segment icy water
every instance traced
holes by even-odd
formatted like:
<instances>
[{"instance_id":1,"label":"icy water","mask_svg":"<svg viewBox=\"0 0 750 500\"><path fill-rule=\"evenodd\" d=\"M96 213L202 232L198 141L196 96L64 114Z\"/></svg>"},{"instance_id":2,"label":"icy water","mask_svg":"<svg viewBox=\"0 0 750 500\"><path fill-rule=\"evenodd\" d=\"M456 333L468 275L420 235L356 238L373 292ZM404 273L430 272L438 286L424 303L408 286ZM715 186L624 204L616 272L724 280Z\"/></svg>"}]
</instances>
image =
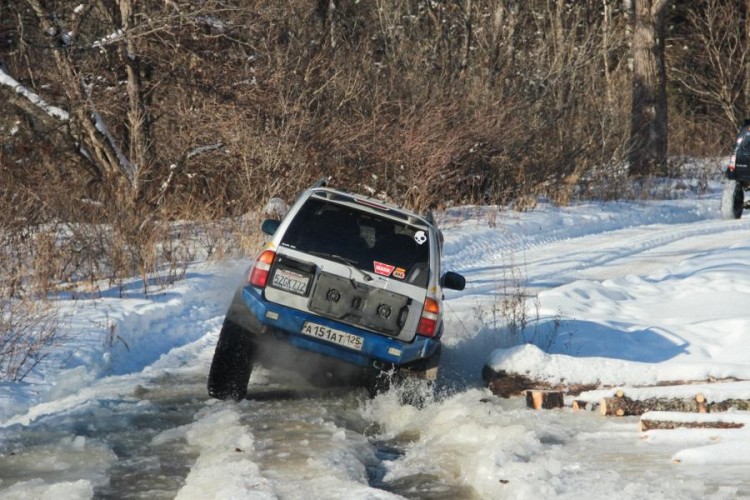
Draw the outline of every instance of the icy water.
<instances>
[{"instance_id":1,"label":"icy water","mask_svg":"<svg viewBox=\"0 0 750 500\"><path fill-rule=\"evenodd\" d=\"M172 499L181 491L191 470L198 467L207 451L188 443L187 435L201 416L236 411L240 425L254 437L250 449L233 450L250 457L275 498L353 498L467 499L496 498L494 492L507 490L511 499L547 491L546 497L574 498L578 491L597 499L596 490L618 488L608 498L738 498L750 496L750 479L741 467L713 468L676 466L669 457L685 443L649 444L638 438L636 418L605 419L591 412L550 411L538 412L526 409L522 399L500 400L474 388L444 399L428 400L417 406L403 404L403 395L390 394L372 399L357 389L300 389L269 384L251 385L247 400L236 404L207 400L203 378L167 376L133 387L133 398L92 401L66 413L43 418L29 426L4 429L0 434L0 499L18 482L51 484L84 479L92 483L94 499ZM481 470L483 461L506 462L490 486L471 475ZM365 489L348 496L353 484ZM372 496L378 490L385 496Z\"/></svg>"},{"instance_id":2,"label":"icy water","mask_svg":"<svg viewBox=\"0 0 750 500\"><path fill-rule=\"evenodd\" d=\"M365 391L351 388L318 389L271 385L251 386L246 400L240 403L220 403L208 400L203 378L163 377L133 388L132 398L96 400L66 414L43 418L27 427L16 426L0 431L0 498L5 498L2 490L24 482L51 484L84 479L94 484L94 497L105 499L172 499L179 492L200 453L183 439L161 438L194 423L197 414L208 405L238 408L243 426L247 427L255 438L254 457L263 475L272 480L279 497L297 498L300 486L326 471L326 457L339 455L334 466L344 468L361 463L365 472L364 480L375 488L414 498L478 498L467 487L448 484L438 476L420 473L390 484L383 480L385 473L384 463L399 459L411 440L403 436L396 439L380 439L378 425L362 416L361 407L370 399Z\"/></svg>"}]
</instances>

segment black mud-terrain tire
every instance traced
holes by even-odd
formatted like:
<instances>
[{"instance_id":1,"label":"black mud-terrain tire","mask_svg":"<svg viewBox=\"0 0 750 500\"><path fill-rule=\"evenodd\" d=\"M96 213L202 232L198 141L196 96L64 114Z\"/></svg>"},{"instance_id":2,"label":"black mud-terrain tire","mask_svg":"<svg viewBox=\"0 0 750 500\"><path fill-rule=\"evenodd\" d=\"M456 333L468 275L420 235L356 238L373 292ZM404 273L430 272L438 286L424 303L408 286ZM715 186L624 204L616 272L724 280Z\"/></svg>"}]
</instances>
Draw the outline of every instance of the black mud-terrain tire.
<instances>
[{"instance_id":1,"label":"black mud-terrain tire","mask_svg":"<svg viewBox=\"0 0 750 500\"><path fill-rule=\"evenodd\" d=\"M225 320L221 330L213 358L208 379L208 392L210 397L224 400L229 399L239 401L245 398L252 367L252 359L254 352L253 345L248 333L236 323Z\"/></svg>"},{"instance_id":2,"label":"black mud-terrain tire","mask_svg":"<svg viewBox=\"0 0 750 500\"><path fill-rule=\"evenodd\" d=\"M724 186L721 203L721 214L724 219L739 219L742 215L744 203L744 190L741 182L734 180L727 180Z\"/></svg>"}]
</instances>

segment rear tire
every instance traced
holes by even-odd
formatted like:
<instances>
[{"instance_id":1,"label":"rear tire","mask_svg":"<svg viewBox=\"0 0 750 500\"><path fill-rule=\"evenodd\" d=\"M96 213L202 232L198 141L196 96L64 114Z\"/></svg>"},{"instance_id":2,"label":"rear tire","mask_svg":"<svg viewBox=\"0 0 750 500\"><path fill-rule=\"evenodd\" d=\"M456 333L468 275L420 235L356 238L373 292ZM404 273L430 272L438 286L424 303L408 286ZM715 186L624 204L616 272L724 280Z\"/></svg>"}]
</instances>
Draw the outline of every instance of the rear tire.
<instances>
[{"instance_id":1,"label":"rear tire","mask_svg":"<svg viewBox=\"0 0 750 500\"><path fill-rule=\"evenodd\" d=\"M735 219L739 219L742 215L744 203L744 190L741 182L734 180L728 180L725 184L722 196L721 207L721 213L723 218L728 220Z\"/></svg>"},{"instance_id":2,"label":"rear tire","mask_svg":"<svg viewBox=\"0 0 750 500\"><path fill-rule=\"evenodd\" d=\"M246 396L248 383L252 369L252 358L254 351L253 345L248 333L236 323L225 320L221 330L208 377L208 392L210 397L224 400L229 399L240 401Z\"/></svg>"},{"instance_id":3,"label":"rear tire","mask_svg":"<svg viewBox=\"0 0 750 500\"><path fill-rule=\"evenodd\" d=\"M423 379L429 381L436 381L441 357L442 345L439 344L433 353L429 357L416 362L405 367L405 372L414 377L414 378Z\"/></svg>"}]
</instances>

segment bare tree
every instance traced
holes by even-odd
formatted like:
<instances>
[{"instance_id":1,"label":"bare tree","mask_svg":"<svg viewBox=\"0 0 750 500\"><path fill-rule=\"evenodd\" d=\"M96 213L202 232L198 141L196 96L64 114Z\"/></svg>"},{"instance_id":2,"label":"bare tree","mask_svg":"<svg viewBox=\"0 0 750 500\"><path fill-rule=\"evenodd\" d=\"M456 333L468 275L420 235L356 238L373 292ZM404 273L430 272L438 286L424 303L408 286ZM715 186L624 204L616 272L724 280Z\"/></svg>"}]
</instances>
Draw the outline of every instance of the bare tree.
<instances>
[{"instance_id":1,"label":"bare tree","mask_svg":"<svg viewBox=\"0 0 750 500\"><path fill-rule=\"evenodd\" d=\"M633 0L630 13L632 26L632 53L633 69L632 92L631 133L629 157L629 172L631 176L642 176L663 173L666 168L668 139L667 126L666 70L665 61L665 19L671 0Z\"/></svg>"},{"instance_id":2,"label":"bare tree","mask_svg":"<svg viewBox=\"0 0 750 500\"><path fill-rule=\"evenodd\" d=\"M734 129L741 123L748 108L743 109L743 92L747 93L747 79L748 47L744 37L741 6L735 3L721 0L703 0L696 3L687 14L687 32L674 41L675 51L680 55L685 52L684 57L675 57L670 67L670 77L691 95L690 96L709 110L711 115L717 115L716 122L723 122L727 124L727 129Z\"/></svg>"},{"instance_id":3,"label":"bare tree","mask_svg":"<svg viewBox=\"0 0 750 500\"><path fill-rule=\"evenodd\" d=\"M43 32L47 34L52 44L50 50L70 111L67 121L73 139L80 141L81 147L79 151L101 177L107 179L116 186L124 183L130 187L130 191L137 191L138 183L138 175L137 166L120 146L94 103L91 84L71 56L69 48L77 32L72 25L77 23L77 11L72 11L70 20L65 19L57 12L51 9L41 0L25 0L34 12ZM118 33L129 26L112 26L112 33ZM132 137L139 138L141 133L132 129ZM120 0L125 7L130 0Z\"/></svg>"},{"instance_id":4,"label":"bare tree","mask_svg":"<svg viewBox=\"0 0 750 500\"><path fill-rule=\"evenodd\" d=\"M11 36L0 38L0 49L8 47L6 72L42 99L33 101L4 85L0 90L22 132L3 138L8 165L27 161L41 178L61 163L56 181L76 170L78 190L102 205L111 199L102 186L108 185L131 205L146 205L142 212L173 218L189 215L187 207L210 207L214 215L262 207L262 197L293 192L318 175L336 173L342 185L356 188L364 180L375 190L420 205L442 195L410 182L429 170L435 179L467 179L468 194L456 193L454 202L480 199L501 202L565 189L572 194L596 166L608 166L630 156L632 175L656 174L667 160L667 123L664 24L668 17L684 28L689 10L698 2L683 5L665 0L456 0L439 2L299 0L285 2L229 0L150 2L131 0L0 0L0 30L10 29ZM697 90L681 88L679 105L669 110L685 138L704 109L696 109ZM693 67L679 60L669 70L688 75ZM26 150L20 134L46 146ZM701 37L696 33L688 39L694 51ZM64 162L58 152L63 141L67 147ZM404 131L414 136L402 141Z\"/></svg>"}]
</instances>

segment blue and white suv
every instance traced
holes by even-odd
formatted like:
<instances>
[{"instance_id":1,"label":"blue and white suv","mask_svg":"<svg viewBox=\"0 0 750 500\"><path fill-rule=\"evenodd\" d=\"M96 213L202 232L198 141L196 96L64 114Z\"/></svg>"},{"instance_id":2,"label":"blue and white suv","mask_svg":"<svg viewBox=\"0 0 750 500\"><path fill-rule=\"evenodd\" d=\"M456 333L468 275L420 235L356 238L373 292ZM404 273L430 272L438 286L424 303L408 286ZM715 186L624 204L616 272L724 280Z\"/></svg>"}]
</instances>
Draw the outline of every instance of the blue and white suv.
<instances>
[{"instance_id":1,"label":"blue and white suv","mask_svg":"<svg viewBox=\"0 0 750 500\"><path fill-rule=\"evenodd\" d=\"M267 219L262 226L263 231L272 237L250 270L247 282L236 293L226 315L213 358L208 381L208 391L211 397L238 400L245 397L252 367L256 363L285 366L300 372L312 382L338 380L346 383L371 384L383 370L403 370L430 380L436 378L441 349L443 288L462 290L466 281L460 274L440 272L442 236L432 219L365 197L317 185L302 193L282 221Z\"/></svg>"}]
</instances>

